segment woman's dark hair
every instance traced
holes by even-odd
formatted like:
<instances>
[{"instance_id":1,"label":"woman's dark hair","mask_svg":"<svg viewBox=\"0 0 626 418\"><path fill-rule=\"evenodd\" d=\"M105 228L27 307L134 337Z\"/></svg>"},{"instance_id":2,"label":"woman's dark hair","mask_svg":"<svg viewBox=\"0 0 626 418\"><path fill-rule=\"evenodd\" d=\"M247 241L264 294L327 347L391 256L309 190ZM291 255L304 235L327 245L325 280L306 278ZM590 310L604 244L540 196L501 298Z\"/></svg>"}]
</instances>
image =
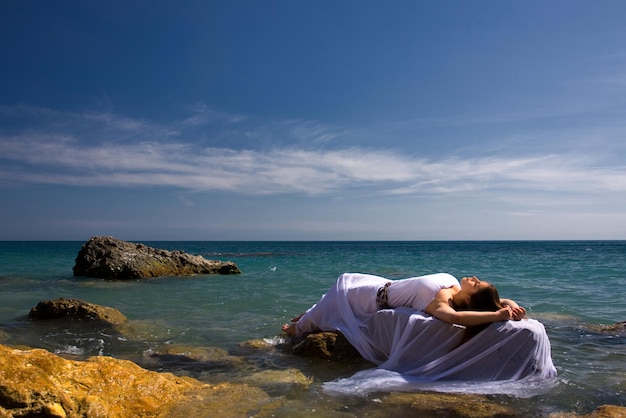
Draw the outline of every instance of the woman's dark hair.
<instances>
[{"instance_id":1,"label":"woman's dark hair","mask_svg":"<svg viewBox=\"0 0 626 418\"><path fill-rule=\"evenodd\" d=\"M494 285L490 285L480 288L471 296L468 305L467 310L478 311L497 311L502 308L498 291Z\"/></svg>"},{"instance_id":2,"label":"woman's dark hair","mask_svg":"<svg viewBox=\"0 0 626 418\"><path fill-rule=\"evenodd\" d=\"M499 294L495 286L490 284L477 290L473 295L471 295L467 306L463 308L463 310L474 311L483 311L495 312L503 308L501 304ZM467 326L461 343L463 344L489 326L490 324L488 323L475 326Z\"/></svg>"}]
</instances>

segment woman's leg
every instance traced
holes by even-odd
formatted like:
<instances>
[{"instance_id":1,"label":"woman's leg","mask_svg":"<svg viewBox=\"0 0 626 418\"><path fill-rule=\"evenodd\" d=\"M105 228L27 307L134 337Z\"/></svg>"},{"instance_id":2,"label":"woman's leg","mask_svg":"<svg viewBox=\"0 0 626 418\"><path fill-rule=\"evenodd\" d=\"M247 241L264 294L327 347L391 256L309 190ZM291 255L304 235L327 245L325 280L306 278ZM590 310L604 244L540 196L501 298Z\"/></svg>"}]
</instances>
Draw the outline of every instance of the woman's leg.
<instances>
[{"instance_id":1,"label":"woman's leg","mask_svg":"<svg viewBox=\"0 0 626 418\"><path fill-rule=\"evenodd\" d=\"M295 323L283 325L282 329L287 335L296 336L320 330L325 331L336 330L338 324L344 322L344 316L340 311L340 306L347 306L341 300L349 300L349 304L358 316L376 311L375 295L378 288L388 281L382 277L360 274L345 273L339 277L337 281L319 301L304 313L292 319Z\"/></svg>"}]
</instances>

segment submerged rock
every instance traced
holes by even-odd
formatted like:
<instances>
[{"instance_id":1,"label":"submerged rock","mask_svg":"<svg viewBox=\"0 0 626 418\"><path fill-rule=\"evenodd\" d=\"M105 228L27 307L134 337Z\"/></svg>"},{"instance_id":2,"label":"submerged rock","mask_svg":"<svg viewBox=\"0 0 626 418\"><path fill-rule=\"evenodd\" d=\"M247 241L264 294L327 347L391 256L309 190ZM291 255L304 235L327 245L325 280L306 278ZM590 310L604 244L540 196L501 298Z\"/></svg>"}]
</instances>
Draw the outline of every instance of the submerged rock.
<instances>
[{"instance_id":1,"label":"submerged rock","mask_svg":"<svg viewBox=\"0 0 626 418\"><path fill-rule=\"evenodd\" d=\"M606 325L590 325L589 328L594 331L605 334L611 334L619 336L626 336L626 321L622 321L614 324Z\"/></svg>"},{"instance_id":2,"label":"submerged rock","mask_svg":"<svg viewBox=\"0 0 626 418\"><path fill-rule=\"evenodd\" d=\"M145 245L127 242L111 237L91 237L82 247L77 257L73 272L75 276L116 279L128 279L147 278L163 276L182 276L198 274L237 274L241 273L237 266L232 262L215 260L208 260L200 256L191 255L178 250L172 251L152 248Z\"/></svg>"},{"instance_id":3,"label":"submerged rock","mask_svg":"<svg viewBox=\"0 0 626 418\"><path fill-rule=\"evenodd\" d=\"M589 414L585 415L580 415L575 413L571 413L559 412L550 414L548 418L622 418L626 417L626 407L613 405L603 405L598 407L593 411Z\"/></svg>"},{"instance_id":4,"label":"submerged rock","mask_svg":"<svg viewBox=\"0 0 626 418\"><path fill-rule=\"evenodd\" d=\"M179 377L169 373L160 373L146 370L127 360L119 360L109 357L93 357L86 361L67 360L41 349L21 350L0 345L0 416L7 417L42 416L49 417L157 417L188 416L189 411L194 411L194 416L205 417L211 416L230 417L249 416L258 411L274 408L265 392L249 385L224 383L212 385L187 377Z\"/></svg>"},{"instance_id":5,"label":"submerged rock","mask_svg":"<svg viewBox=\"0 0 626 418\"><path fill-rule=\"evenodd\" d=\"M245 359L240 357L230 355L227 351L216 347L199 347L180 345L172 345L166 344L159 347L145 351L142 365L148 368L163 371L175 371L179 372L184 370L197 378L203 377L200 380L217 382L223 380L217 379L218 376L225 377L229 374L245 367Z\"/></svg>"},{"instance_id":6,"label":"submerged rock","mask_svg":"<svg viewBox=\"0 0 626 418\"><path fill-rule=\"evenodd\" d=\"M244 378L245 382L259 386L266 390L274 392L278 390L286 391L295 388L300 388L304 389L308 388L313 381L313 379L304 375L300 370L294 369L287 369L285 370L263 370L252 374Z\"/></svg>"},{"instance_id":7,"label":"submerged rock","mask_svg":"<svg viewBox=\"0 0 626 418\"><path fill-rule=\"evenodd\" d=\"M416 416L441 417L486 418L522 417L523 416L511 408L494 401L489 400L487 396L473 395L465 395L438 393L393 393L384 397L381 401L385 408L387 416L404 416L410 414L406 407L408 406Z\"/></svg>"},{"instance_id":8,"label":"submerged rock","mask_svg":"<svg viewBox=\"0 0 626 418\"><path fill-rule=\"evenodd\" d=\"M111 325L116 325L125 323L127 319L119 310L91 303L76 299L59 298L59 299L43 301L39 302L37 306L31 309L28 315L30 319L51 319L62 318L71 320L86 321L97 321Z\"/></svg>"},{"instance_id":9,"label":"submerged rock","mask_svg":"<svg viewBox=\"0 0 626 418\"><path fill-rule=\"evenodd\" d=\"M202 347L182 345L164 345L154 350L154 351L150 356L154 358L173 357L183 359L187 361L204 363L209 362L222 361L229 358L229 355L227 351L216 347Z\"/></svg>"}]
</instances>

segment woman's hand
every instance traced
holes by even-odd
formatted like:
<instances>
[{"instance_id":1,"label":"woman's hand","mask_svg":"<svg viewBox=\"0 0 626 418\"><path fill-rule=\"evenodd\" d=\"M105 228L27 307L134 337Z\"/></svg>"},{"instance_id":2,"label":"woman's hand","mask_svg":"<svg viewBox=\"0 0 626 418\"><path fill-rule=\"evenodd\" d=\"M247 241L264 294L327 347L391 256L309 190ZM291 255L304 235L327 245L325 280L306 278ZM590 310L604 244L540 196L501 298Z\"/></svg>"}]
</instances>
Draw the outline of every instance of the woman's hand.
<instances>
[{"instance_id":1,"label":"woman's hand","mask_svg":"<svg viewBox=\"0 0 626 418\"><path fill-rule=\"evenodd\" d=\"M517 307L513 308L508 305L497 311L498 317L500 321L512 320L519 321L523 319L526 313L525 309L522 307Z\"/></svg>"},{"instance_id":2,"label":"woman's hand","mask_svg":"<svg viewBox=\"0 0 626 418\"><path fill-rule=\"evenodd\" d=\"M525 316L526 314L526 310L522 307L519 306L512 309L512 314L511 319L518 321L522 320Z\"/></svg>"},{"instance_id":3,"label":"woman's hand","mask_svg":"<svg viewBox=\"0 0 626 418\"><path fill-rule=\"evenodd\" d=\"M513 318L513 310L509 305L505 306L501 309L497 311L497 316L499 321L506 321Z\"/></svg>"}]
</instances>

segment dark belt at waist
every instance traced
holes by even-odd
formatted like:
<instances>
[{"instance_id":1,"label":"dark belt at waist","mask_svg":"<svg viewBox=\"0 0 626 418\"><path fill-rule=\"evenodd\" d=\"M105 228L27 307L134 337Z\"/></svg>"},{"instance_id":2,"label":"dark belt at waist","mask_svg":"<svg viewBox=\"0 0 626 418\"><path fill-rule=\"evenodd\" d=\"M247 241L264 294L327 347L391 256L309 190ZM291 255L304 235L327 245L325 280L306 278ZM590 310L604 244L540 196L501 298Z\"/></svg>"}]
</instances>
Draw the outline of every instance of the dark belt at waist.
<instances>
[{"instance_id":1,"label":"dark belt at waist","mask_svg":"<svg viewBox=\"0 0 626 418\"><path fill-rule=\"evenodd\" d=\"M390 309L391 307L388 303L388 288L391 284L391 282L389 282L385 284L385 285L378 289L376 297L376 304L377 302L378 309Z\"/></svg>"}]
</instances>

